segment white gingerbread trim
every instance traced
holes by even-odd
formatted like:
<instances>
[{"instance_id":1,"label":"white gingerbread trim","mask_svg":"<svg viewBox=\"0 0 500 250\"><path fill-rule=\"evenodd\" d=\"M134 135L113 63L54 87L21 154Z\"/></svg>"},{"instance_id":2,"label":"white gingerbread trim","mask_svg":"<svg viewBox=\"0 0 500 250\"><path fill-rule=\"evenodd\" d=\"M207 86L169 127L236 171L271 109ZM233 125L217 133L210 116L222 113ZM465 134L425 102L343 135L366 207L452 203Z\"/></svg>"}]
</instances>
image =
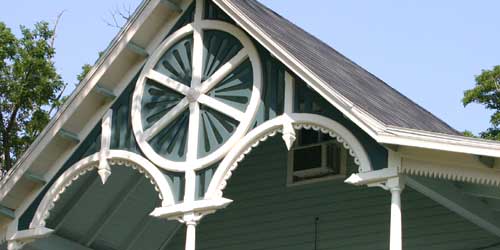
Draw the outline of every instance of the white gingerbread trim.
<instances>
[{"instance_id":1,"label":"white gingerbread trim","mask_svg":"<svg viewBox=\"0 0 500 250\"><path fill-rule=\"evenodd\" d=\"M457 166L458 165L449 165L441 163L436 163L420 160L411 159L403 157L401 167L398 169L400 173L416 176L420 176L438 179L442 179L454 181L468 182L469 183L487 185L499 187L500 185L500 172L496 169Z\"/></svg>"},{"instance_id":2,"label":"white gingerbread trim","mask_svg":"<svg viewBox=\"0 0 500 250\"><path fill-rule=\"evenodd\" d=\"M185 26L173 34L162 43L147 62L140 76L133 96L132 115L132 125L134 134L141 149L148 158L157 165L170 171L183 172L189 169L199 170L210 165L219 160L241 139L250 128L258 110L262 85L262 70L259 55L252 41L242 30L235 26L226 22L210 20L202 20ZM206 104L220 112L227 113L241 122L236 130L226 143L209 155L202 158L197 159L198 141L194 131L198 132L199 122L199 104L188 101L192 99L189 94L181 101L182 105L178 105L172 114L163 117L149 129L144 131L140 112L145 82L148 75L152 75L151 70L165 52L174 44L187 35L194 34L195 38L200 35L198 30L218 30L226 32L237 38L243 46L242 50L229 62L221 67L221 72L217 72L199 86L198 82L193 79L193 87L198 90L189 92L196 92L195 101ZM228 106L205 95L212 85L234 69L247 57L251 60L253 72L253 83L252 94L246 112L227 112L235 109L228 109ZM162 129L164 125L176 117L189 107L191 111L190 127L188 137L188 156L186 161L179 162L169 160L157 154L147 141ZM171 85L182 94L188 91L177 83L163 79L162 83ZM195 57L193 57L193 67L199 68L199 65L195 64Z\"/></svg>"},{"instance_id":3,"label":"white gingerbread trim","mask_svg":"<svg viewBox=\"0 0 500 250\"><path fill-rule=\"evenodd\" d=\"M36 228L45 227L46 220L50 215L50 211L54 208L55 204L68 187L81 176L97 168L100 160L100 153L96 153L79 161L63 173L45 195L36 212L33 220L30 225L30 228ZM168 206L175 203L174 197L169 184L163 173L150 162L141 156L131 152L120 150L109 150L109 161L112 166L123 166L130 167L137 170L147 178L150 179L151 184L155 185L155 189L159 194L159 199L162 200L162 206Z\"/></svg>"},{"instance_id":4,"label":"white gingerbread trim","mask_svg":"<svg viewBox=\"0 0 500 250\"><path fill-rule=\"evenodd\" d=\"M260 142L267 140L270 136L274 136L277 132L281 132L284 124L291 120L295 128L299 128L319 130L324 133L328 133L343 145L355 159L355 163L359 166L359 172L365 172L372 171L371 163L365 150L361 144L357 139L347 128L335 121L326 117L313 114L293 113L277 117L262 124L246 135L226 156L220 164L215 173L205 195L205 199L216 199L222 197L223 191L227 184L227 180L232 176L232 172L238 167L238 165L252 149L258 146Z\"/></svg>"}]
</instances>

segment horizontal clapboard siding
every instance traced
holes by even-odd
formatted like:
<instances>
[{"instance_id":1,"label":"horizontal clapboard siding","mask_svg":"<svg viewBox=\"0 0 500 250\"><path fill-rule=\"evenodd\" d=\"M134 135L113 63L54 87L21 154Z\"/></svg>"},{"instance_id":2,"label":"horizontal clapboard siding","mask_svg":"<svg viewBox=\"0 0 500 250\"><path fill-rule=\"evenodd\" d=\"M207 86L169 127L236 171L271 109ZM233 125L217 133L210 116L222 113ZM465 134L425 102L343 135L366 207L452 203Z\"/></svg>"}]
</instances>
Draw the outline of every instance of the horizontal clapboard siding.
<instances>
[{"instance_id":1,"label":"horizontal clapboard siding","mask_svg":"<svg viewBox=\"0 0 500 250\"><path fill-rule=\"evenodd\" d=\"M355 187L344 184L339 180L329 181L291 187L286 187L286 151L283 143L279 137L275 137L262 144L244 160L234 174L225 192L225 197L233 199L234 203L227 208L205 218L198 227L197 242L197 250L223 250L228 249L247 250L282 249L291 250L314 249L315 218L319 218L318 225L317 249L363 249L377 250L388 249L390 206L390 194L382 189ZM408 188L403 192L405 249L475 249L492 244L500 240L489 234L417 192ZM183 250L185 229L181 229L166 249L171 250Z\"/></svg>"}]
</instances>

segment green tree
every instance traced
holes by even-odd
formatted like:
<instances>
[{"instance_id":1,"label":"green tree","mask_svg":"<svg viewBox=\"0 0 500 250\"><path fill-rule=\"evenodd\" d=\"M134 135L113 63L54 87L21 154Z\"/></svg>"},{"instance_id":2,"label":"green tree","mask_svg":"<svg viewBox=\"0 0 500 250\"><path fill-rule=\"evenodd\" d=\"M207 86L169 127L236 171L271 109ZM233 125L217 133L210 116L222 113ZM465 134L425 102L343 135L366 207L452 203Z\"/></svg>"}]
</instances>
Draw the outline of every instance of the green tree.
<instances>
[{"instance_id":1,"label":"green tree","mask_svg":"<svg viewBox=\"0 0 500 250\"><path fill-rule=\"evenodd\" d=\"M490 70L483 70L481 74L475 77L476 84L474 88L465 91L464 96L462 101L464 106L466 106L472 103L483 104L487 109L495 111L494 112L490 119L491 127L485 131L480 133L480 136L485 139L500 140L500 65L499 65Z\"/></svg>"},{"instance_id":2,"label":"green tree","mask_svg":"<svg viewBox=\"0 0 500 250\"><path fill-rule=\"evenodd\" d=\"M21 34L18 39L4 23L0 22L0 147L0 167L4 170L9 170L18 158L29 146L49 121L51 115L60 106L65 85L60 76L56 71L53 60L55 55L55 51L53 46L55 32L47 22L39 22L31 29L24 26L20 27Z\"/></svg>"}]
</instances>

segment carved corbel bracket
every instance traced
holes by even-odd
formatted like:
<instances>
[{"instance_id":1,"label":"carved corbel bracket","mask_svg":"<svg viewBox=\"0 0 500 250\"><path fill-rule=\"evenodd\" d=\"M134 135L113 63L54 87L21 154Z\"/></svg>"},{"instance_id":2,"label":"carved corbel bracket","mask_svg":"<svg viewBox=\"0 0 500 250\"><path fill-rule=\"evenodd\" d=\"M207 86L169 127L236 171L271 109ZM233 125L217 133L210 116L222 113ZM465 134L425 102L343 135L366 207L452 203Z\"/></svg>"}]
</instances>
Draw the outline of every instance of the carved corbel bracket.
<instances>
[{"instance_id":1,"label":"carved corbel bracket","mask_svg":"<svg viewBox=\"0 0 500 250\"><path fill-rule=\"evenodd\" d=\"M99 153L99 163L97 171L100 177L103 184L105 184L111 174L111 168L108 161L109 157L110 147L111 141L112 119L112 111L111 109L107 111L102 120L101 145L101 149Z\"/></svg>"}]
</instances>

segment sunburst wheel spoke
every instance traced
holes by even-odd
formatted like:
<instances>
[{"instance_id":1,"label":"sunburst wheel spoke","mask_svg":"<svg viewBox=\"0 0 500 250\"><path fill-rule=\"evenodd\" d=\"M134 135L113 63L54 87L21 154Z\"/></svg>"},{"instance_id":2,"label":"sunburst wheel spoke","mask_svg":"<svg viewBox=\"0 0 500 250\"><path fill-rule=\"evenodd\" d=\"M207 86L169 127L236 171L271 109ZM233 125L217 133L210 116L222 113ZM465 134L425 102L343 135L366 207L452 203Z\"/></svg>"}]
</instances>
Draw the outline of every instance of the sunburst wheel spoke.
<instances>
[{"instance_id":1,"label":"sunburst wheel spoke","mask_svg":"<svg viewBox=\"0 0 500 250\"><path fill-rule=\"evenodd\" d=\"M186 158L187 144L188 132L189 116L189 112L186 110L180 114L179 114L178 118L167 126L156 135L149 140L149 142L156 150L160 155L167 155L171 158L177 160L185 160Z\"/></svg>"},{"instance_id":2,"label":"sunburst wheel spoke","mask_svg":"<svg viewBox=\"0 0 500 250\"><path fill-rule=\"evenodd\" d=\"M253 73L251 64L249 60L247 59L233 71L229 74L221 81L210 91L205 94L221 102L231 106L243 112L245 111L248 105L252 93L253 79Z\"/></svg>"},{"instance_id":3,"label":"sunburst wheel spoke","mask_svg":"<svg viewBox=\"0 0 500 250\"><path fill-rule=\"evenodd\" d=\"M244 113L237 109L233 108L233 107L206 95L201 95L198 100L201 103L209 107L234 119L238 121L242 121L244 118Z\"/></svg>"},{"instance_id":4,"label":"sunburst wheel spoke","mask_svg":"<svg viewBox=\"0 0 500 250\"><path fill-rule=\"evenodd\" d=\"M182 94L187 95L189 89L190 88L185 85L162 74L155 70L150 70L146 75L147 78L159 83L165 86Z\"/></svg>"},{"instance_id":5,"label":"sunburst wheel spoke","mask_svg":"<svg viewBox=\"0 0 500 250\"><path fill-rule=\"evenodd\" d=\"M248 56L247 52L243 49L242 49L233 57L223 65L216 71L207 79L203 82L201 87L200 90L205 93L213 88L219 83L236 68L246 59L248 58Z\"/></svg>"},{"instance_id":6,"label":"sunburst wheel spoke","mask_svg":"<svg viewBox=\"0 0 500 250\"><path fill-rule=\"evenodd\" d=\"M189 103L186 98L184 98L175 106L169 111L159 120L151 126L151 127L144 131L144 137L148 140L149 140L156 135L163 129L179 116L188 106Z\"/></svg>"}]
</instances>

